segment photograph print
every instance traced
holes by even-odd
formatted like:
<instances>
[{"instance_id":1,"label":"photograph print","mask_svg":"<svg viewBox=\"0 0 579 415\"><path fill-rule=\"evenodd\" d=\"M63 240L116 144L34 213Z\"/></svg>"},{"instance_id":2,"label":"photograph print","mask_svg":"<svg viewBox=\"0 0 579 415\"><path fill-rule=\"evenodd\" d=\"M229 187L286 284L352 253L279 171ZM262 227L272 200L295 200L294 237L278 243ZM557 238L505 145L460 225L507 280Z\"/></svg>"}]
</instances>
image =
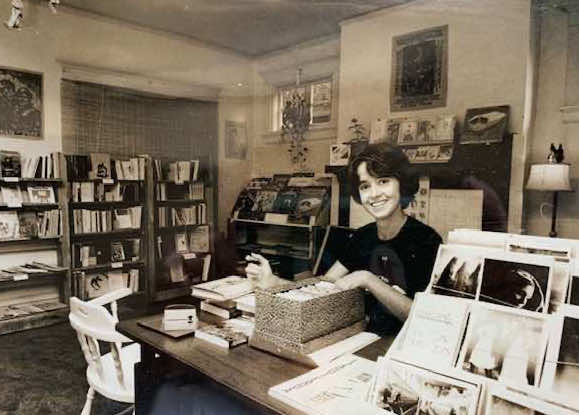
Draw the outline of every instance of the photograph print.
<instances>
[{"instance_id":1,"label":"photograph print","mask_svg":"<svg viewBox=\"0 0 579 415\"><path fill-rule=\"evenodd\" d=\"M529 396L526 392L521 392L510 387L508 389L501 385L494 384L490 386L487 399L485 415L572 415L578 413L576 412L538 398Z\"/></svg>"},{"instance_id":2,"label":"photograph print","mask_svg":"<svg viewBox=\"0 0 579 415\"><path fill-rule=\"evenodd\" d=\"M448 26L441 26L394 37L392 47L392 74L390 100L390 111L402 111L441 107L446 105L447 85Z\"/></svg>"},{"instance_id":3,"label":"photograph print","mask_svg":"<svg viewBox=\"0 0 579 415\"><path fill-rule=\"evenodd\" d=\"M467 109L460 141L461 144L470 143L483 143L502 142L508 126L509 116L509 105L490 107Z\"/></svg>"},{"instance_id":4,"label":"photograph print","mask_svg":"<svg viewBox=\"0 0 579 415\"><path fill-rule=\"evenodd\" d=\"M479 300L496 304L537 312L546 312L549 300L551 269L550 265L542 265L527 263L515 260L509 260L510 256L506 255L505 259L495 258L485 258L483 263L482 280ZM513 258L521 258L517 256Z\"/></svg>"},{"instance_id":5,"label":"photograph print","mask_svg":"<svg viewBox=\"0 0 579 415\"><path fill-rule=\"evenodd\" d=\"M43 91L42 74L26 72L3 68L0 68L0 135L12 137L42 138L42 128L43 124L42 119Z\"/></svg>"},{"instance_id":6,"label":"photograph print","mask_svg":"<svg viewBox=\"0 0 579 415\"><path fill-rule=\"evenodd\" d=\"M576 275L570 276L569 287L568 303L572 305L579 306L579 276Z\"/></svg>"},{"instance_id":7,"label":"photograph print","mask_svg":"<svg viewBox=\"0 0 579 415\"><path fill-rule=\"evenodd\" d=\"M433 270L431 281L431 287L430 291L435 294L451 296L470 299L475 299L480 279L480 273L482 266L482 256L471 249L462 247L446 245L441 245L439 249Z\"/></svg>"},{"instance_id":8,"label":"photograph print","mask_svg":"<svg viewBox=\"0 0 579 415\"><path fill-rule=\"evenodd\" d=\"M541 369L547 341L547 320L543 314L533 313L524 310L508 309L489 304L478 303L473 306L468 324L467 331L461 350L457 366L468 372L509 384L538 386Z\"/></svg>"},{"instance_id":9,"label":"photograph print","mask_svg":"<svg viewBox=\"0 0 579 415\"><path fill-rule=\"evenodd\" d=\"M480 392L480 385L441 375L392 360L383 359L379 370L375 394L377 406L393 414L402 415L416 415L455 414L476 415Z\"/></svg>"}]
</instances>

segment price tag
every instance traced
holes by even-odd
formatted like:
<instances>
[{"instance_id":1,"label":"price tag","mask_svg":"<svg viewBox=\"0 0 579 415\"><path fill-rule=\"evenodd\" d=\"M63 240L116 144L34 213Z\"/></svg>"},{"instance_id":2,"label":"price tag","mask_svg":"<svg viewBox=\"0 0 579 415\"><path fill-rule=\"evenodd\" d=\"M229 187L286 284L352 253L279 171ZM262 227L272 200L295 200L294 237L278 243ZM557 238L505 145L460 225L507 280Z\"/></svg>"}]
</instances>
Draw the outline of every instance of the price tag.
<instances>
[{"instance_id":1,"label":"price tag","mask_svg":"<svg viewBox=\"0 0 579 415\"><path fill-rule=\"evenodd\" d=\"M114 180L110 178L103 178L102 181L103 184L114 184Z\"/></svg>"},{"instance_id":2,"label":"price tag","mask_svg":"<svg viewBox=\"0 0 579 415\"><path fill-rule=\"evenodd\" d=\"M21 208L22 206L22 202L12 200L14 201L8 201L7 207L8 206L10 208Z\"/></svg>"},{"instance_id":3,"label":"price tag","mask_svg":"<svg viewBox=\"0 0 579 415\"><path fill-rule=\"evenodd\" d=\"M28 274L14 274L13 276L13 280L15 281L19 281L28 280L29 278Z\"/></svg>"},{"instance_id":4,"label":"price tag","mask_svg":"<svg viewBox=\"0 0 579 415\"><path fill-rule=\"evenodd\" d=\"M111 263L111 268L122 268L123 266L123 262L115 262Z\"/></svg>"},{"instance_id":5,"label":"price tag","mask_svg":"<svg viewBox=\"0 0 579 415\"><path fill-rule=\"evenodd\" d=\"M180 255L182 255L183 259L187 260L192 259L197 257L195 253L184 253Z\"/></svg>"},{"instance_id":6,"label":"price tag","mask_svg":"<svg viewBox=\"0 0 579 415\"><path fill-rule=\"evenodd\" d=\"M4 181L7 182L19 182L19 177L7 177L3 178Z\"/></svg>"}]
</instances>

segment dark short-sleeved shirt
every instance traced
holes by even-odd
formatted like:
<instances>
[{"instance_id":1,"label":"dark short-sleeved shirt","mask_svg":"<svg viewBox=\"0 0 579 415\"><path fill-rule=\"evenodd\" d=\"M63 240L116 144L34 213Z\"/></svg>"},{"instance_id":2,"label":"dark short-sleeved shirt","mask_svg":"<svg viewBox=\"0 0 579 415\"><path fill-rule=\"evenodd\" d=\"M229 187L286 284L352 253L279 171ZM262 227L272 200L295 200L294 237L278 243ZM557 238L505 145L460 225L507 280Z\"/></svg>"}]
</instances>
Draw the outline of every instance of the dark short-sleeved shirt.
<instances>
[{"instance_id":1,"label":"dark short-sleeved shirt","mask_svg":"<svg viewBox=\"0 0 579 415\"><path fill-rule=\"evenodd\" d=\"M385 241L379 239L376 222L371 223L357 230L349 242L346 250L340 259L340 263L346 267L349 272L360 270L366 270L387 279L390 285L395 285L404 290L409 298L414 298L415 293L424 290L428 285L439 245L442 241L440 236L432 228L409 216L400 231L393 239ZM401 327L402 323L388 311L389 310L370 294L366 300L366 308L369 318L369 330L382 334L391 334L397 332Z\"/></svg>"}]
</instances>

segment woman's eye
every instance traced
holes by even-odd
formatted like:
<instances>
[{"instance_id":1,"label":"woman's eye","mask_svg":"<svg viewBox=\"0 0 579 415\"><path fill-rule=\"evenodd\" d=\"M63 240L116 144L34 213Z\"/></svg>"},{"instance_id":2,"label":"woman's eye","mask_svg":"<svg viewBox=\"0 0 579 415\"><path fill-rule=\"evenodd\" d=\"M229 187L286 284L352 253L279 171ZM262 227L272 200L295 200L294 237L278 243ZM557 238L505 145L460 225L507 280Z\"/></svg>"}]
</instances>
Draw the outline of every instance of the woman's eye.
<instances>
[{"instance_id":1,"label":"woman's eye","mask_svg":"<svg viewBox=\"0 0 579 415\"><path fill-rule=\"evenodd\" d=\"M382 178L378 180L378 184L381 185L385 185L389 183L390 181L390 179L386 178Z\"/></svg>"},{"instance_id":2,"label":"woman's eye","mask_svg":"<svg viewBox=\"0 0 579 415\"><path fill-rule=\"evenodd\" d=\"M367 190L369 189L369 185L367 184L362 184L359 186L359 190L362 191Z\"/></svg>"}]
</instances>

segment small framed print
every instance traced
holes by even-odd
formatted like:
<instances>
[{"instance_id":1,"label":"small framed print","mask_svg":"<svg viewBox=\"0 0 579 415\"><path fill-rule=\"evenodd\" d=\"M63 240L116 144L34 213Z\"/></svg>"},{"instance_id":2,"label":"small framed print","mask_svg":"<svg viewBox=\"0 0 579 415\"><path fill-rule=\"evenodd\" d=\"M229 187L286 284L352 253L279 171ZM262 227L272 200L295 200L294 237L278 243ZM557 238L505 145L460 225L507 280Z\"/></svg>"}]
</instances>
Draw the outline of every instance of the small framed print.
<instances>
[{"instance_id":1,"label":"small framed print","mask_svg":"<svg viewBox=\"0 0 579 415\"><path fill-rule=\"evenodd\" d=\"M330 166L344 166L348 164L351 153L351 146L348 144L332 144L330 147Z\"/></svg>"},{"instance_id":2,"label":"small framed print","mask_svg":"<svg viewBox=\"0 0 579 415\"><path fill-rule=\"evenodd\" d=\"M4 136L40 139L43 138L43 79L42 74L16 70L5 68L0 68L0 96L2 96L2 107L0 119L0 135Z\"/></svg>"}]
</instances>

